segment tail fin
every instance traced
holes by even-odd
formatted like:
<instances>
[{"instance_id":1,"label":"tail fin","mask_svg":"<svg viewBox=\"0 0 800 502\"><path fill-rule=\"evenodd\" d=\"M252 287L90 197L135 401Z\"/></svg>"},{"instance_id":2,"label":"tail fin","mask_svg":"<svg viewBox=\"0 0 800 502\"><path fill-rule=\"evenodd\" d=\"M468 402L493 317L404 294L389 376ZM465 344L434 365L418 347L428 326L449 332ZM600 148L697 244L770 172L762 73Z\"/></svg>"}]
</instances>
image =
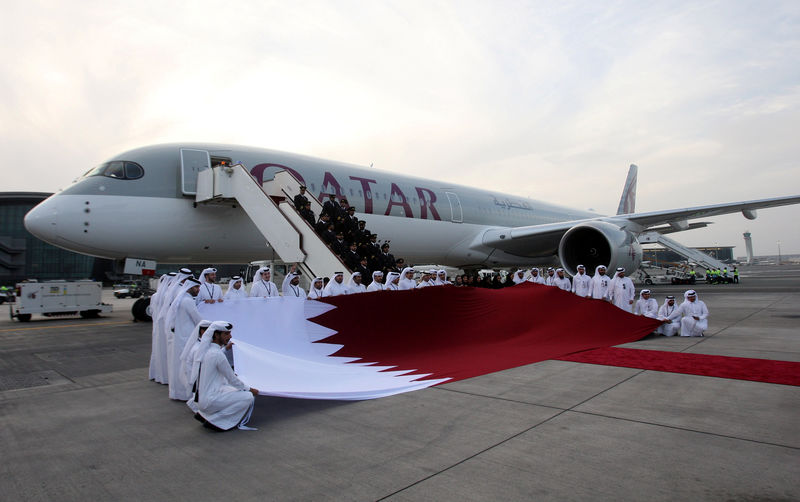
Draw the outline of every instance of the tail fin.
<instances>
[{"instance_id":1,"label":"tail fin","mask_svg":"<svg viewBox=\"0 0 800 502\"><path fill-rule=\"evenodd\" d=\"M636 189L638 168L635 164L631 164L629 170L616 215L627 214L635 213Z\"/></svg>"}]
</instances>

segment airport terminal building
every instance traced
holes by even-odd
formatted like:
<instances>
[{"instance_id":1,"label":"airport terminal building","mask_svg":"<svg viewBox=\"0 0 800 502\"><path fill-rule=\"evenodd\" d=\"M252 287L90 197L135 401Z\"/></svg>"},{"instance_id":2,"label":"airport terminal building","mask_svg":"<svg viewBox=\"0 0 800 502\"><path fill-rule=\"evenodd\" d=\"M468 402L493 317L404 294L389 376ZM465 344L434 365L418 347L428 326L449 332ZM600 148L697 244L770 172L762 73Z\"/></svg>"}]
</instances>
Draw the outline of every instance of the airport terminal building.
<instances>
[{"instance_id":1,"label":"airport terminal building","mask_svg":"<svg viewBox=\"0 0 800 502\"><path fill-rule=\"evenodd\" d=\"M10 286L24 279L52 280L57 279L84 279L104 276L104 271L112 269L113 261L96 258L64 250L42 241L30 234L24 227L24 217L27 212L52 194L44 192L0 192L0 284Z\"/></svg>"}]
</instances>

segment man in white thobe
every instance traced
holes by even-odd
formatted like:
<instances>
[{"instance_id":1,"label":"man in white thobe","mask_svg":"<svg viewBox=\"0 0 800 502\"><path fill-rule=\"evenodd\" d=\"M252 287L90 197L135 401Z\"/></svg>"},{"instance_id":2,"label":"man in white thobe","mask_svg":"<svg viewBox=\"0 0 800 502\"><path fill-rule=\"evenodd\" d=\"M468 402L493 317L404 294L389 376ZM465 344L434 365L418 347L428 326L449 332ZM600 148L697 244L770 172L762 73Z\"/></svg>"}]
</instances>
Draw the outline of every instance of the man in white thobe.
<instances>
[{"instance_id":1,"label":"man in white thobe","mask_svg":"<svg viewBox=\"0 0 800 502\"><path fill-rule=\"evenodd\" d=\"M201 320L196 326L186 343L180 356L181 364L181 372L184 373L186 380L192 393L195 393L193 388L196 377L192 378L192 370L194 358L204 333L211 324L211 321L205 320ZM193 402L190 397L189 403ZM192 408L191 403L189 408ZM197 411L195 408L193 411Z\"/></svg>"},{"instance_id":2,"label":"man in white thobe","mask_svg":"<svg viewBox=\"0 0 800 502\"><path fill-rule=\"evenodd\" d=\"M221 286L215 284L217 269L215 268L206 268L200 273L199 281L201 285L200 290L196 298L197 303L214 303L223 301L223 295Z\"/></svg>"},{"instance_id":3,"label":"man in white thobe","mask_svg":"<svg viewBox=\"0 0 800 502\"><path fill-rule=\"evenodd\" d=\"M632 311L635 295L635 288L631 279L625 276L625 269L620 266L617 270L614 278L609 285L608 295L611 302L617 307L630 313Z\"/></svg>"},{"instance_id":4,"label":"man in white thobe","mask_svg":"<svg viewBox=\"0 0 800 502\"><path fill-rule=\"evenodd\" d=\"M550 266L547 270L547 275L544 279L544 284L547 286L555 286L555 280L556 278L555 273L555 269L551 267Z\"/></svg>"},{"instance_id":5,"label":"man in white thobe","mask_svg":"<svg viewBox=\"0 0 800 502\"><path fill-rule=\"evenodd\" d=\"M187 278L173 303L167 315L166 326L169 328L167 342L169 381L169 398L186 401L191 396L191 389L185 376L181 371L181 363L180 356L186 343L195 327L202 319L198 311L195 298L199 291L200 282L192 278Z\"/></svg>"},{"instance_id":6,"label":"man in white thobe","mask_svg":"<svg viewBox=\"0 0 800 502\"><path fill-rule=\"evenodd\" d=\"M245 288L242 277L237 275L232 277L228 284L226 292L223 298L226 300L235 300L249 297Z\"/></svg>"},{"instance_id":7,"label":"man in white thobe","mask_svg":"<svg viewBox=\"0 0 800 502\"><path fill-rule=\"evenodd\" d=\"M658 311L658 320L665 321L657 330L658 333L669 337L676 335L680 328L680 319L669 319L676 309L674 296L668 295Z\"/></svg>"},{"instance_id":8,"label":"man in white thobe","mask_svg":"<svg viewBox=\"0 0 800 502\"><path fill-rule=\"evenodd\" d=\"M563 268L557 268L556 271L556 277L554 281L553 280L553 285L564 291L571 291L571 284L570 279L565 276L565 272Z\"/></svg>"},{"instance_id":9,"label":"man in white thobe","mask_svg":"<svg viewBox=\"0 0 800 502\"><path fill-rule=\"evenodd\" d=\"M414 280L414 276L415 272L413 268L409 267L405 267L401 273L401 278L398 284L398 289L403 290L415 289L417 285L416 281Z\"/></svg>"},{"instance_id":10,"label":"man in white thobe","mask_svg":"<svg viewBox=\"0 0 800 502\"><path fill-rule=\"evenodd\" d=\"M577 265L577 273L572 280L572 292L580 297L587 297L591 296L592 280L586 273L584 265Z\"/></svg>"},{"instance_id":11,"label":"man in white thobe","mask_svg":"<svg viewBox=\"0 0 800 502\"><path fill-rule=\"evenodd\" d=\"M321 299L324 295L324 279L321 277L315 277L312 282L312 284L307 297L309 299Z\"/></svg>"},{"instance_id":12,"label":"man in white thobe","mask_svg":"<svg viewBox=\"0 0 800 502\"><path fill-rule=\"evenodd\" d=\"M651 297L651 291L648 289L643 289L640 293L640 297L636 302L634 306L634 314L655 319L658 317L658 311L659 307L656 300Z\"/></svg>"},{"instance_id":13,"label":"man in white thobe","mask_svg":"<svg viewBox=\"0 0 800 502\"><path fill-rule=\"evenodd\" d=\"M353 294L366 293L367 289L362 282L362 277L360 272L353 272L348 282L349 294Z\"/></svg>"},{"instance_id":14,"label":"man in white thobe","mask_svg":"<svg viewBox=\"0 0 800 502\"><path fill-rule=\"evenodd\" d=\"M400 289L399 285L400 277L400 273L396 272L388 272L386 278L386 283L384 286L384 291L396 291Z\"/></svg>"},{"instance_id":15,"label":"man in white thobe","mask_svg":"<svg viewBox=\"0 0 800 502\"><path fill-rule=\"evenodd\" d=\"M596 268L594 277L592 279L591 297L595 299L600 299L607 300L609 287L612 279L606 274L607 267L603 265L598 265Z\"/></svg>"},{"instance_id":16,"label":"man in white thobe","mask_svg":"<svg viewBox=\"0 0 800 502\"><path fill-rule=\"evenodd\" d=\"M258 270L254 278L250 293L250 297L262 297L266 298L271 297L279 297L278 287L270 280L271 274L270 267L260 267Z\"/></svg>"},{"instance_id":17,"label":"man in white thobe","mask_svg":"<svg viewBox=\"0 0 800 502\"><path fill-rule=\"evenodd\" d=\"M383 280L384 275L382 271L377 270L372 273L372 281L367 288L367 292L381 291L384 289Z\"/></svg>"},{"instance_id":18,"label":"man in white thobe","mask_svg":"<svg viewBox=\"0 0 800 502\"><path fill-rule=\"evenodd\" d=\"M282 286L282 292L284 297L297 297L305 299L307 295L304 289L299 286L299 280L300 274L296 272L289 272L284 279Z\"/></svg>"},{"instance_id":19,"label":"man in white thobe","mask_svg":"<svg viewBox=\"0 0 800 502\"><path fill-rule=\"evenodd\" d=\"M532 268L530 271L531 274L527 281L534 283L535 284L545 284L545 280L540 273L539 269L537 268Z\"/></svg>"},{"instance_id":20,"label":"man in white thobe","mask_svg":"<svg viewBox=\"0 0 800 502\"><path fill-rule=\"evenodd\" d=\"M160 324L157 320L156 312L159 312L159 303L166 294L171 277L174 277L175 273L171 273L162 275L159 280L156 291L150 298L150 308L153 315L151 345L151 355L149 369L149 379L161 383L165 378L166 369L161 366L162 362L160 356L159 350Z\"/></svg>"},{"instance_id":21,"label":"man in white thobe","mask_svg":"<svg viewBox=\"0 0 800 502\"><path fill-rule=\"evenodd\" d=\"M681 325L680 334L685 337L700 337L704 336L703 332L708 328L708 319L709 312L705 303L699 300L694 290L687 290L684 295L685 300L668 318L669 320L680 319Z\"/></svg>"},{"instance_id":22,"label":"man in white thobe","mask_svg":"<svg viewBox=\"0 0 800 502\"><path fill-rule=\"evenodd\" d=\"M349 294L349 290L348 286L344 282L343 277L344 273L340 271L334 273L333 277L325 287L323 293L323 297L331 297L336 296L345 295Z\"/></svg>"},{"instance_id":23,"label":"man in white thobe","mask_svg":"<svg viewBox=\"0 0 800 502\"><path fill-rule=\"evenodd\" d=\"M200 417L213 428L221 430L229 430L235 427L246 430L254 430L246 426L250 418L254 403L254 397L258 394L258 390L243 383L234 373L223 352L230 341L232 328L230 324L218 321L210 325L206 333L211 333L211 340L208 348L206 349L199 367L196 392L194 397Z\"/></svg>"},{"instance_id":24,"label":"man in white thobe","mask_svg":"<svg viewBox=\"0 0 800 502\"><path fill-rule=\"evenodd\" d=\"M525 271L521 269L518 269L514 274L512 277L512 281L514 285L517 285L522 283L525 282Z\"/></svg>"},{"instance_id":25,"label":"man in white thobe","mask_svg":"<svg viewBox=\"0 0 800 502\"><path fill-rule=\"evenodd\" d=\"M421 280L420 280L419 284L417 284L416 288L423 288L427 287L432 286L434 285L432 281L431 280L431 272L429 271L424 271L422 274Z\"/></svg>"},{"instance_id":26,"label":"man in white thobe","mask_svg":"<svg viewBox=\"0 0 800 502\"><path fill-rule=\"evenodd\" d=\"M447 280L447 274L446 270L442 269L441 269L437 271L437 280L438 284L436 285L452 285L452 282Z\"/></svg>"}]
</instances>

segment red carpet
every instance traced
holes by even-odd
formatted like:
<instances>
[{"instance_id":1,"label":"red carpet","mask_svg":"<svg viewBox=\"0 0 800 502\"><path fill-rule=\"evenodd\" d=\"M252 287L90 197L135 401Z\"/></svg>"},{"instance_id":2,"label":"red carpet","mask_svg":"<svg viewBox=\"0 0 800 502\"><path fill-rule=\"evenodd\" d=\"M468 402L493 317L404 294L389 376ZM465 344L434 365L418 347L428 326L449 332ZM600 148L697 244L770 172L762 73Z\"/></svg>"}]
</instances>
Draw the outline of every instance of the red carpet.
<instances>
[{"instance_id":1,"label":"red carpet","mask_svg":"<svg viewBox=\"0 0 800 502\"><path fill-rule=\"evenodd\" d=\"M613 366L706 376L800 386L800 363L793 362L721 356L611 347L606 347L558 357L559 360Z\"/></svg>"},{"instance_id":2,"label":"red carpet","mask_svg":"<svg viewBox=\"0 0 800 502\"><path fill-rule=\"evenodd\" d=\"M408 291L370 293L327 298L322 301L339 307L310 320L338 331L320 342L344 345L335 356L358 357L363 361L431 374L430 378L448 378L458 380L566 355L575 352L640 340L659 325L656 321L626 313L604 301L583 299L555 288L527 283L499 290L473 288L433 287Z\"/></svg>"}]
</instances>

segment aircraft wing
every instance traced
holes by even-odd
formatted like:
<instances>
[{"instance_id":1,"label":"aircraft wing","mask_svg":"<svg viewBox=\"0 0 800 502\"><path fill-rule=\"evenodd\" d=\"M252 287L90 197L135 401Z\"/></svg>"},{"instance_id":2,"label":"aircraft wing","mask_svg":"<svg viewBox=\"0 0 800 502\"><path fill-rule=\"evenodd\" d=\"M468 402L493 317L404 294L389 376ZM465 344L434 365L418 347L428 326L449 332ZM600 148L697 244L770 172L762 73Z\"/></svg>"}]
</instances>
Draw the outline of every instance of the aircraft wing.
<instances>
[{"instance_id":1,"label":"aircraft wing","mask_svg":"<svg viewBox=\"0 0 800 502\"><path fill-rule=\"evenodd\" d=\"M524 250L531 252L550 250L555 250L562 235L575 226L593 221L604 221L615 225L622 229L637 233L658 225L670 225L656 229L661 233L686 230L703 226L705 224L689 224L687 220L741 212L749 219L755 219L755 209L775 207L800 203L800 195L795 195L746 201L699 206L687 208L635 213L568 221L549 224L525 226L502 229L492 229L484 235L482 244L515 253Z\"/></svg>"}]
</instances>

